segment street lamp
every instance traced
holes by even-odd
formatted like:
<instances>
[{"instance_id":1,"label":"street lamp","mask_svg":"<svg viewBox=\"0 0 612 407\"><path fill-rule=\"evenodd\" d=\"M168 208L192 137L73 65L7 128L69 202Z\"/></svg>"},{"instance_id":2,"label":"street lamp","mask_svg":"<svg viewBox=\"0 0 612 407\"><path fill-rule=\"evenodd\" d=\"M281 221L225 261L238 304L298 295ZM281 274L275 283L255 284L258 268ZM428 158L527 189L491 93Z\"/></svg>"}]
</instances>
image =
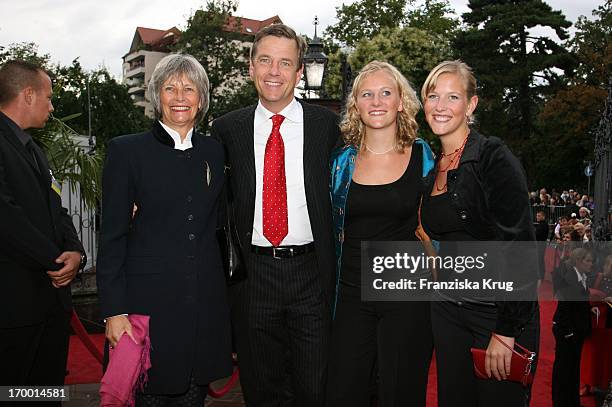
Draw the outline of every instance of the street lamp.
<instances>
[{"instance_id":1,"label":"street lamp","mask_svg":"<svg viewBox=\"0 0 612 407\"><path fill-rule=\"evenodd\" d=\"M304 57L304 68L305 90L321 90L323 86L323 81L327 65L328 59L323 50L323 44L321 40L317 35L317 26L319 23L318 18L316 15L314 20L315 32L313 39L308 44L308 51Z\"/></svg>"},{"instance_id":2,"label":"street lamp","mask_svg":"<svg viewBox=\"0 0 612 407\"><path fill-rule=\"evenodd\" d=\"M352 68L344 52L341 52L341 62L342 84L342 92L341 101L343 107L350 92L352 87L353 74Z\"/></svg>"}]
</instances>

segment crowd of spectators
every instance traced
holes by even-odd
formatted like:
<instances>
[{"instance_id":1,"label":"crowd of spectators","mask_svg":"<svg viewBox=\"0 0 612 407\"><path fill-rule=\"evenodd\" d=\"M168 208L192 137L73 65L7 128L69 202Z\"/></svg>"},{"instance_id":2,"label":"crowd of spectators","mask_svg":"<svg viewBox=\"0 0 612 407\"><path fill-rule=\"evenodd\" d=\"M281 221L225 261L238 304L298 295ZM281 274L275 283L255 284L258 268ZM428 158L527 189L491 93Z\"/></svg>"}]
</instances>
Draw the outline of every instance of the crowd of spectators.
<instances>
[{"instance_id":1,"label":"crowd of spectators","mask_svg":"<svg viewBox=\"0 0 612 407\"><path fill-rule=\"evenodd\" d=\"M530 192L530 201L533 206L565 206L568 214L574 213L578 214L579 209L583 207L590 211L594 210L594 204L593 197L579 192L572 189L564 190L560 193L555 189L548 193L545 187L537 191Z\"/></svg>"},{"instance_id":2,"label":"crowd of spectators","mask_svg":"<svg viewBox=\"0 0 612 407\"><path fill-rule=\"evenodd\" d=\"M560 193L554 189L549 193L543 188L538 191L530 192L530 201L534 209L534 222L537 240L561 243L565 241L592 241L591 219L594 207L593 196L582 194L572 189L564 190Z\"/></svg>"},{"instance_id":3,"label":"crowd of spectators","mask_svg":"<svg viewBox=\"0 0 612 407\"><path fill-rule=\"evenodd\" d=\"M611 357L607 344L610 339L609 330L612 326L612 317L608 318L612 300L612 254L609 246L599 246L592 242L592 219L594 207L593 197L571 189L560 192L553 189L550 193L543 187L538 191L530 192L536 238L539 242L540 260L540 278L544 279L544 258L546 248L554 249L554 263L552 275L554 296L559 300L563 299L560 294L559 279L565 269L573 271L575 267L570 267L573 253L581 250L590 256L592 269L585 275L585 295L582 303L586 311L570 315L582 315L579 319L589 328L582 332L575 325L569 324L570 328L564 327L556 313L555 327L558 331L562 328L566 328L570 331L555 334L556 345L553 393L557 393L553 405L558 406L567 405L560 399L578 401L579 395L584 395L596 389L603 393L611 383L608 365ZM576 357L568 359L568 342L575 345L579 342L581 346L574 349ZM562 305L571 308L580 308L580 302L570 301ZM569 272L570 278L577 274ZM569 394L561 395L566 389Z\"/></svg>"}]
</instances>

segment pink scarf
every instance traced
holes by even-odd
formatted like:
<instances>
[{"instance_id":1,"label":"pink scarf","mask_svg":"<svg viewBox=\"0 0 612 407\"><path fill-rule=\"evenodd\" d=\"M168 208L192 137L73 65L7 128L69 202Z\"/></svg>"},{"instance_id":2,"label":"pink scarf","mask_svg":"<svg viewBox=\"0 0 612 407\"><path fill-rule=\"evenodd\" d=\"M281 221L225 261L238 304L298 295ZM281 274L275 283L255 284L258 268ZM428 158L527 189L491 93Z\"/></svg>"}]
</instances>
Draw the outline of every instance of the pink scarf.
<instances>
[{"instance_id":1,"label":"pink scarf","mask_svg":"<svg viewBox=\"0 0 612 407\"><path fill-rule=\"evenodd\" d=\"M147 381L147 370L151 367L150 356L149 316L133 314L127 316L132 326L132 333L138 344L134 343L128 335L124 334L115 347L109 349L109 362L105 373L102 379L100 388L101 406L134 406L134 397L137 390L142 390Z\"/></svg>"}]
</instances>

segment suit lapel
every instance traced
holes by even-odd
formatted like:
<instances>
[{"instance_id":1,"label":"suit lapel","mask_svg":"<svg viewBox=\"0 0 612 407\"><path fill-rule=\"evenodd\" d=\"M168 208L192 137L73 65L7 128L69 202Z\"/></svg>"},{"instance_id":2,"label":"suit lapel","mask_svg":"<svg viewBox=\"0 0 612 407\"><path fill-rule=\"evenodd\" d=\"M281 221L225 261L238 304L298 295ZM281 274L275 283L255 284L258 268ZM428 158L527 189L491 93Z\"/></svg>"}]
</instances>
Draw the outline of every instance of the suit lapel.
<instances>
[{"instance_id":1,"label":"suit lapel","mask_svg":"<svg viewBox=\"0 0 612 407\"><path fill-rule=\"evenodd\" d=\"M310 186L314 184L312 167L312 163L316 162L315 158L318 150L322 148L317 139L316 116L313 111L307 103L302 103L303 111L303 129L304 133L303 156L304 180L307 202L311 202L311 198L312 191Z\"/></svg>"},{"instance_id":2,"label":"suit lapel","mask_svg":"<svg viewBox=\"0 0 612 407\"><path fill-rule=\"evenodd\" d=\"M51 175L50 170L43 152L38 146L34 146L34 151L40 172L38 175L42 188L43 194L48 202L51 188Z\"/></svg>"},{"instance_id":3,"label":"suit lapel","mask_svg":"<svg viewBox=\"0 0 612 407\"><path fill-rule=\"evenodd\" d=\"M28 162L34 172L38 174L37 166L34 160L34 157L30 154L14 132L9 125L1 115L0 118L4 119L0 121L1 130L5 135L6 140L13 146L26 162Z\"/></svg>"},{"instance_id":4,"label":"suit lapel","mask_svg":"<svg viewBox=\"0 0 612 407\"><path fill-rule=\"evenodd\" d=\"M254 119L255 105L251 108L245 110L245 114L236 121L236 132L233 138L238 152L238 158L244 162L239 166L244 166L246 176L249 189L249 193L252 198L254 204L255 195L256 179L254 152Z\"/></svg>"}]
</instances>

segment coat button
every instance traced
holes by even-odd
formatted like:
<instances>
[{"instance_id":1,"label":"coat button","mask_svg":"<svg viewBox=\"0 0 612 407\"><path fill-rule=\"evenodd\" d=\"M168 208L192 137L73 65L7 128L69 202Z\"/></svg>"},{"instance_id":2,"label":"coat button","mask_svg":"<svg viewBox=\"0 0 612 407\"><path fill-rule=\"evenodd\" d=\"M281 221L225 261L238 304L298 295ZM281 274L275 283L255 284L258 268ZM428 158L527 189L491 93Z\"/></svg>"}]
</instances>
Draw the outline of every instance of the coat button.
<instances>
[{"instance_id":1,"label":"coat button","mask_svg":"<svg viewBox=\"0 0 612 407\"><path fill-rule=\"evenodd\" d=\"M192 241L193 240L194 240L196 236L194 235L196 234L191 233L188 235L188 239Z\"/></svg>"},{"instance_id":2,"label":"coat button","mask_svg":"<svg viewBox=\"0 0 612 407\"><path fill-rule=\"evenodd\" d=\"M189 159L191 158L191 153L189 152L186 153L186 158Z\"/></svg>"},{"instance_id":3,"label":"coat button","mask_svg":"<svg viewBox=\"0 0 612 407\"><path fill-rule=\"evenodd\" d=\"M192 221L194 218L195 217L191 214L190 213L187 217L188 222L189 221Z\"/></svg>"},{"instance_id":4,"label":"coat button","mask_svg":"<svg viewBox=\"0 0 612 407\"><path fill-rule=\"evenodd\" d=\"M454 200L458 199L458 195L457 193L453 193L452 195L452 199L454 199Z\"/></svg>"},{"instance_id":5,"label":"coat button","mask_svg":"<svg viewBox=\"0 0 612 407\"><path fill-rule=\"evenodd\" d=\"M454 181L455 180L457 179L457 174L455 173L451 173L449 176L450 180Z\"/></svg>"},{"instance_id":6,"label":"coat button","mask_svg":"<svg viewBox=\"0 0 612 407\"><path fill-rule=\"evenodd\" d=\"M464 210L463 210L459 212L459 215L462 220L466 220L468 216L466 211Z\"/></svg>"},{"instance_id":7,"label":"coat button","mask_svg":"<svg viewBox=\"0 0 612 407\"><path fill-rule=\"evenodd\" d=\"M187 202L191 202L193 201L193 197L190 195L189 194L186 198Z\"/></svg>"}]
</instances>

